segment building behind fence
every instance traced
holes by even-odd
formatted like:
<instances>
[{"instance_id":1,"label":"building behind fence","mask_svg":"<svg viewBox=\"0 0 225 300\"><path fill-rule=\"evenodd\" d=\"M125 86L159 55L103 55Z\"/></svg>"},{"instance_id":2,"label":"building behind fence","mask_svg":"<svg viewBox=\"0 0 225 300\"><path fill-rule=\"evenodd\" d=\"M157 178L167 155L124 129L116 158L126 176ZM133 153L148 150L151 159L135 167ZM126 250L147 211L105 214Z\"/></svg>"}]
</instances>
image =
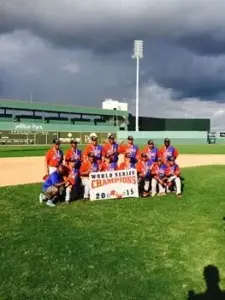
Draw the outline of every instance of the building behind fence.
<instances>
[{"instance_id":1,"label":"building behind fence","mask_svg":"<svg viewBox=\"0 0 225 300\"><path fill-rule=\"evenodd\" d=\"M94 132L98 135L100 143L104 142L109 132L117 135L118 140L125 140L128 135L133 135L137 143L144 144L149 139L154 139L156 143L162 143L165 137L170 137L174 144L196 144L207 143L207 132L210 131L210 119L168 119L148 117L139 117L140 131L134 133L135 117L128 113L128 106L123 103L123 105L117 101L105 101L102 109L98 108L71 106L73 105L64 105L5 100L0 100L0 144L42 144L44 145L51 144L53 139L57 137L61 139L62 143L69 143L72 138L79 138L82 145L88 143L90 134ZM220 138L220 133L217 133L217 142L225 142L225 136Z\"/></svg>"}]
</instances>

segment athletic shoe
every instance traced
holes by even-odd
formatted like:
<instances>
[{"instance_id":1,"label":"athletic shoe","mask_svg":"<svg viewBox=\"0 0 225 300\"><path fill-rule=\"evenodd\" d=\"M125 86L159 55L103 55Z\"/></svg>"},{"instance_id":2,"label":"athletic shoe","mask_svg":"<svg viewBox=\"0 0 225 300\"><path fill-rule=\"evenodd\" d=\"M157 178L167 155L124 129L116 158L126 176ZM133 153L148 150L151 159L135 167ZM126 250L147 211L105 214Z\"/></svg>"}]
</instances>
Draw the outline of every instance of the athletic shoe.
<instances>
[{"instance_id":1,"label":"athletic shoe","mask_svg":"<svg viewBox=\"0 0 225 300\"><path fill-rule=\"evenodd\" d=\"M39 198L39 203L42 204L44 200L44 196L43 193L40 193Z\"/></svg>"},{"instance_id":2,"label":"athletic shoe","mask_svg":"<svg viewBox=\"0 0 225 300\"><path fill-rule=\"evenodd\" d=\"M52 200L48 200L46 203L46 205L47 205L51 207L55 207L56 206L53 202Z\"/></svg>"}]
</instances>

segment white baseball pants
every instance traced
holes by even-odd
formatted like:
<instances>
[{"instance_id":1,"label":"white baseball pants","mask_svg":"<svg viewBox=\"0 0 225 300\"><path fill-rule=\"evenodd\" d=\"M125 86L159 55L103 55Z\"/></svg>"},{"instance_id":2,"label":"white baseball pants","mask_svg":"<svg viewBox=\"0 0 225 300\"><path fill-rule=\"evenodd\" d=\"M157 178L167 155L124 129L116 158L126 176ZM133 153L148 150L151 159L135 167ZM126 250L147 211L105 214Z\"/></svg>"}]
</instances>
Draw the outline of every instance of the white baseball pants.
<instances>
[{"instance_id":1,"label":"white baseball pants","mask_svg":"<svg viewBox=\"0 0 225 300\"><path fill-rule=\"evenodd\" d=\"M85 199L89 198L90 194L90 184L89 177L82 177L82 183L84 187L84 198L87 198Z\"/></svg>"},{"instance_id":2,"label":"white baseball pants","mask_svg":"<svg viewBox=\"0 0 225 300\"><path fill-rule=\"evenodd\" d=\"M168 180L168 182L171 182L175 184L176 189L176 193L177 195L181 194L181 180L179 176L178 178L175 174L174 176L171 176Z\"/></svg>"},{"instance_id":3,"label":"white baseball pants","mask_svg":"<svg viewBox=\"0 0 225 300\"><path fill-rule=\"evenodd\" d=\"M162 194L160 193L165 193L165 188L154 178L152 178L152 183L151 181L152 187L152 194L154 197L157 193L157 184L159 188L159 193Z\"/></svg>"}]
</instances>

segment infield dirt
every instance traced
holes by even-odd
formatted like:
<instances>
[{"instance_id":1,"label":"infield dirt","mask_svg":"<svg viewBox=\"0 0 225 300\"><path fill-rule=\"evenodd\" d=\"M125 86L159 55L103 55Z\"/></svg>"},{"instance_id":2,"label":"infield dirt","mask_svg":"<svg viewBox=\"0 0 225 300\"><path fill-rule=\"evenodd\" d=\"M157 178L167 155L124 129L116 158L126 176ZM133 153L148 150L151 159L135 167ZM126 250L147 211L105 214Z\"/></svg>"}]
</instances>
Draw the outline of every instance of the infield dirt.
<instances>
[{"instance_id":1,"label":"infield dirt","mask_svg":"<svg viewBox=\"0 0 225 300\"><path fill-rule=\"evenodd\" d=\"M0 171L1 169L0 178L0 187L12 185L35 183L42 182L42 179L45 174L45 166L44 157L18 157L16 158L0 158ZM183 154L178 157L178 163L182 169L182 167L189 167L209 165L225 165L225 155L188 155Z\"/></svg>"}]
</instances>

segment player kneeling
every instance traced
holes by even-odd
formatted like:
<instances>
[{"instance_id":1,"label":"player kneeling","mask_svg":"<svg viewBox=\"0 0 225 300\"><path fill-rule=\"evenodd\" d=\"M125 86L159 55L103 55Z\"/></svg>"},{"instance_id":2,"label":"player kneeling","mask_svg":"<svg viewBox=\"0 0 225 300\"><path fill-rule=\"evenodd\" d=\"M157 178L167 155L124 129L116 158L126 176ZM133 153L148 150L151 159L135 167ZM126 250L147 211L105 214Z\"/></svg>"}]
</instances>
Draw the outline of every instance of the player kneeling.
<instances>
[{"instance_id":1,"label":"player kneeling","mask_svg":"<svg viewBox=\"0 0 225 300\"><path fill-rule=\"evenodd\" d=\"M53 173L46 177L44 182L43 185L43 193L40 194L39 199L40 203L43 203L43 201L46 201L46 204L51 207L54 207L55 205L54 203L57 197L59 197L62 193L64 189L65 185L67 181L64 178L64 176L66 171L65 166L61 165L59 165Z\"/></svg>"},{"instance_id":2,"label":"player kneeling","mask_svg":"<svg viewBox=\"0 0 225 300\"><path fill-rule=\"evenodd\" d=\"M166 195L166 191L167 173L167 165L164 164L161 158L158 158L156 163L153 164L151 173L152 175L152 182L151 180L152 188L152 194L153 198L156 194L157 196L157 188L159 192L158 195L160 196L164 196Z\"/></svg>"},{"instance_id":3,"label":"player kneeling","mask_svg":"<svg viewBox=\"0 0 225 300\"><path fill-rule=\"evenodd\" d=\"M89 174L92 172L97 172L99 169L99 165L96 161L95 163L95 154L91 152L91 153L88 154L88 158L82 164L80 170L80 172L82 183L84 187L84 200L88 200L90 196L90 185Z\"/></svg>"},{"instance_id":4,"label":"player kneeling","mask_svg":"<svg viewBox=\"0 0 225 300\"><path fill-rule=\"evenodd\" d=\"M79 171L76 167L76 161L72 161L68 167L67 168L66 181L67 179L66 187L65 185L66 189L65 203L69 205L70 201L75 200L79 197L80 189L80 182Z\"/></svg>"},{"instance_id":5,"label":"player kneeling","mask_svg":"<svg viewBox=\"0 0 225 300\"><path fill-rule=\"evenodd\" d=\"M137 163L136 167L138 175L139 192L140 196L144 197L148 197L149 195L150 187L151 173L151 169L153 164L152 160L149 160L149 155L148 157L147 153L142 153L141 156L141 160Z\"/></svg>"},{"instance_id":6,"label":"player kneeling","mask_svg":"<svg viewBox=\"0 0 225 300\"><path fill-rule=\"evenodd\" d=\"M171 157L168 162L167 173L167 192L171 192L175 187L176 191L176 195L180 198L182 196L181 191L181 181L180 174L181 174L179 166L175 163L175 158Z\"/></svg>"}]
</instances>

